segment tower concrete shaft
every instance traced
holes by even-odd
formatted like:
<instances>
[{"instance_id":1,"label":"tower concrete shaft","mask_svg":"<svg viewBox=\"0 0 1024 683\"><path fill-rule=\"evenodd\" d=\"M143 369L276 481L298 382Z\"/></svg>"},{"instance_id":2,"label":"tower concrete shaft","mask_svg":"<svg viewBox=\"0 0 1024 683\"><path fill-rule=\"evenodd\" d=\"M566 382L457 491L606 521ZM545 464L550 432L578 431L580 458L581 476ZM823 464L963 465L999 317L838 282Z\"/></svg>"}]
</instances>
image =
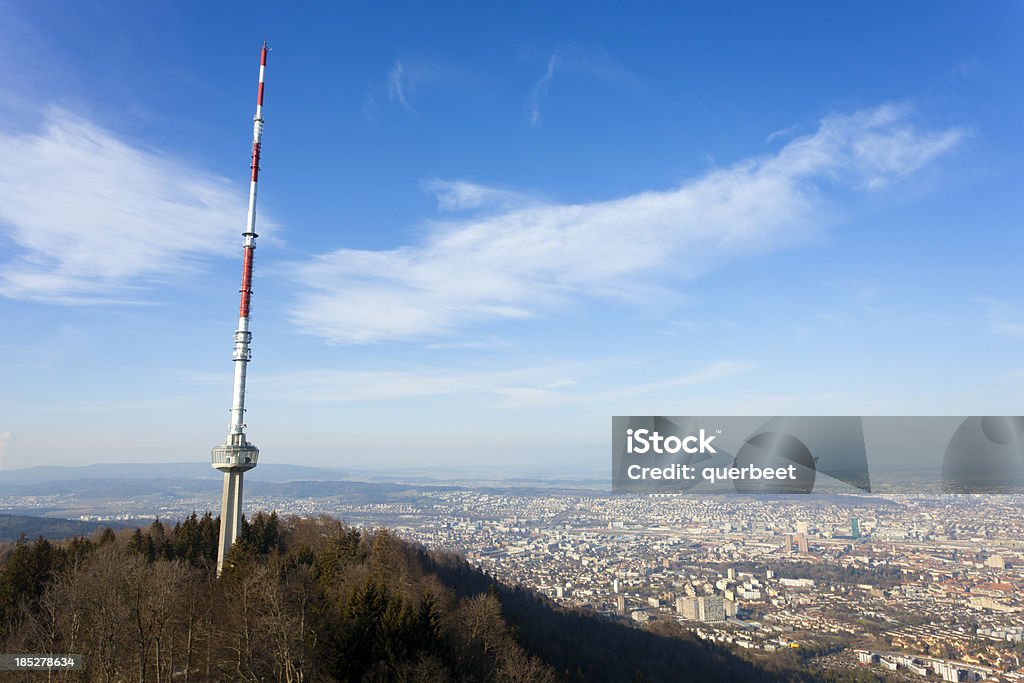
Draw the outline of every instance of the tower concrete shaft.
<instances>
[{"instance_id":1,"label":"tower concrete shaft","mask_svg":"<svg viewBox=\"0 0 1024 683\"><path fill-rule=\"evenodd\" d=\"M265 41L261 51L256 113L254 117L250 188L246 226L243 236L243 266L241 286L238 325L234 335L234 348L233 355L234 369L231 417L226 442L211 450L212 467L224 472L224 481L217 569L218 576L223 570L225 559L240 532L242 517L243 474L257 465L259 449L246 439L244 417L247 366L251 359L250 305L251 295L253 258L255 247L256 204L261 145L264 119L262 114L266 63L269 50Z\"/></svg>"}]
</instances>

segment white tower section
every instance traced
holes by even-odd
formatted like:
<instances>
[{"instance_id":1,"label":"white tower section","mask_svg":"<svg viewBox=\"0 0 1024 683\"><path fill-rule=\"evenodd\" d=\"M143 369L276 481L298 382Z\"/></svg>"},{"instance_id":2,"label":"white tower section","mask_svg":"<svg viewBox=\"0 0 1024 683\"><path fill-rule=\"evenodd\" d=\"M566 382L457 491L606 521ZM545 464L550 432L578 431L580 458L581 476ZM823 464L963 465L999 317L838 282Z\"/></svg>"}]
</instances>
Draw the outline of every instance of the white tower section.
<instances>
[{"instance_id":1,"label":"white tower section","mask_svg":"<svg viewBox=\"0 0 1024 683\"><path fill-rule=\"evenodd\" d=\"M246 439L244 418L247 363L251 360L250 342L252 337L249 326L253 255L255 247L256 202L261 142L264 121L262 114L265 72L268 49L265 41L261 53L256 113L254 117L250 188L247 218L243 246L243 266L238 325L234 338L234 375L230 426L226 442L211 451L212 466L224 473L224 482L217 570L218 576L222 572L226 555L237 538L242 521L243 473L257 465L259 449Z\"/></svg>"}]
</instances>

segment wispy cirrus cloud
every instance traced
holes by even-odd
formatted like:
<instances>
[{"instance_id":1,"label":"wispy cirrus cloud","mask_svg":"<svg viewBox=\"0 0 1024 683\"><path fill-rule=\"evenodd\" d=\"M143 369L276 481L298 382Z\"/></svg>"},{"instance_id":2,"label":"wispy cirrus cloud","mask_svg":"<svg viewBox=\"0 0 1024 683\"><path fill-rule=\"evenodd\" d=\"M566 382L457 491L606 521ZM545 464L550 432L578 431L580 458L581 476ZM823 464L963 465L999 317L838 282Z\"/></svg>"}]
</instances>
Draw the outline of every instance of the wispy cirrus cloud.
<instances>
[{"instance_id":1,"label":"wispy cirrus cloud","mask_svg":"<svg viewBox=\"0 0 1024 683\"><path fill-rule=\"evenodd\" d=\"M975 56L970 57L958 62L950 69L950 74L954 76L963 78L976 76L981 68L981 61Z\"/></svg>"},{"instance_id":2,"label":"wispy cirrus cloud","mask_svg":"<svg viewBox=\"0 0 1024 683\"><path fill-rule=\"evenodd\" d=\"M527 102L527 109L531 125L536 126L540 124L541 118L540 105L541 101L547 94L554 79L555 70L557 65L557 53L554 53L548 60L545 72L535 84L530 93Z\"/></svg>"},{"instance_id":3,"label":"wispy cirrus cloud","mask_svg":"<svg viewBox=\"0 0 1024 683\"><path fill-rule=\"evenodd\" d=\"M388 71L384 80L371 83L368 88L363 110L365 115L373 121L382 102L389 102L413 114L416 110L414 100L421 91L432 88L448 88L453 87L467 80L468 75L465 69L442 59L423 57L397 57Z\"/></svg>"},{"instance_id":4,"label":"wispy cirrus cloud","mask_svg":"<svg viewBox=\"0 0 1024 683\"><path fill-rule=\"evenodd\" d=\"M404 108L411 111L412 107L408 100L416 84L418 71L413 71L404 60L397 60L388 75L387 88L389 96L392 100L396 101Z\"/></svg>"},{"instance_id":5,"label":"wispy cirrus cloud","mask_svg":"<svg viewBox=\"0 0 1024 683\"><path fill-rule=\"evenodd\" d=\"M718 382L754 370L755 366L748 363L733 361L718 361L689 373L648 382L595 389L575 388L576 382L562 381L540 386L500 386L494 390L506 399L505 405L511 406L534 405L564 405L590 403L595 404L608 403L638 398L647 395Z\"/></svg>"},{"instance_id":6,"label":"wispy cirrus cloud","mask_svg":"<svg viewBox=\"0 0 1024 683\"><path fill-rule=\"evenodd\" d=\"M754 369L751 364L735 361L716 361L682 375L628 385L612 385L598 376L597 369L623 365L621 360L606 359L585 363L562 363L493 370L472 370L424 368L390 370L342 370L326 368L264 376L258 391L278 399L306 402L340 402L408 399L472 394L491 397L504 407L518 407L530 405L598 403L642 396L685 387L715 383Z\"/></svg>"},{"instance_id":7,"label":"wispy cirrus cloud","mask_svg":"<svg viewBox=\"0 0 1024 683\"><path fill-rule=\"evenodd\" d=\"M508 209L543 202L539 196L514 190L491 187L465 181L454 181L434 178L420 184L427 193L434 195L440 209L450 211L477 209Z\"/></svg>"},{"instance_id":8,"label":"wispy cirrus cloud","mask_svg":"<svg viewBox=\"0 0 1024 683\"><path fill-rule=\"evenodd\" d=\"M605 51L589 49L577 44L564 44L554 49L547 58L544 72L534 85L527 98L526 111L531 125L538 126L541 122L541 105L551 89L557 74L564 76L580 76L607 82L614 82L631 85L636 83L636 78L629 70Z\"/></svg>"},{"instance_id":9,"label":"wispy cirrus cloud","mask_svg":"<svg viewBox=\"0 0 1024 683\"><path fill-rule=\"evenodd\" d=\"M649 295L654 289L699 276L739 256L794 245L836 219L837 209L829 199L829 187L874 192L910 175L956 147L968 135L964 128L925 130L915 123L909 106L887 105L856 112L826 116L812 134L795 138L771 155L754 157L689 179L676 187L591 203L558 203L529 197L517 203L515 195L468 183L442 183L435 186L442 208L479 208L468 216L431 222L422 241L386 251L339 249L293 265L301 290L292 317L301 328L336 343L359 343L439 337L488 321L536 316L575 301Z\"/></svg>"},{"instance_id":10,"label":"wispy cirrus cloud","mask_svg":"<svg viewBox=\"0 0 1024 683\"><path fill-rule=\"evenodd\" d=\"M225 178L200 171L172 155L154 149L131 145L108 130L59 109L50 109L39 131L24 133L0 132L0 240L11 243L0 263L0 294L11 298L70 304L143 300L142 289L202 268L202 258L229 254L238 244L245 208L245 189ZM262 220L263 229L272 225L272 221Z\"/></svg>"},{"instance_id":11,"label":"wispy cirrus cloud","mask_svg":"<svg viewBox=\"0 0 1024 683\"><path fill-rule=\"evenodd\" d=\"M790 137L798 130L800 124L794 124L772 132L765 138L765 143L769 144L779 139L782 139Z\"/></svg>"}]
</instances>

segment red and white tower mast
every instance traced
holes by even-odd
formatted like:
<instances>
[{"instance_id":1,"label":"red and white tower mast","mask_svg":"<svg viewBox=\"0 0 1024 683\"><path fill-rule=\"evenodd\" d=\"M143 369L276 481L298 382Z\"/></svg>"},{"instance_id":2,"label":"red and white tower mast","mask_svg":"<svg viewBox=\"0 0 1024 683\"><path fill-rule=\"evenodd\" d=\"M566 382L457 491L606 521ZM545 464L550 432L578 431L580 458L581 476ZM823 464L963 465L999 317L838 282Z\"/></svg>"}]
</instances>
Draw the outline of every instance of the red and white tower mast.
<instances>
[{"instance_id":1,"label":"red and white tower mast","mask_svg":"<svg viewBox=\"0 0 1024 683\"><path fill-rule=\"evenodd\" d=\"M246 439L244 422L246 377L247 365L251 358L250 344L252 336L249 327L253 256L255 248L256 203L261 144L264 121L263 114L264 80L268 50L265 40L261 52L256 112L254 118L251 163L251 177L246 227L243 233L243 261L238 326L234 336L234 377L230 425L226 442L212 449L212 466L224 473L224 477L217 573L222 572L226 555L237 538L241 526L242 512L243 474L257 465L259 449Z\"/></svg>"}]
</instances>

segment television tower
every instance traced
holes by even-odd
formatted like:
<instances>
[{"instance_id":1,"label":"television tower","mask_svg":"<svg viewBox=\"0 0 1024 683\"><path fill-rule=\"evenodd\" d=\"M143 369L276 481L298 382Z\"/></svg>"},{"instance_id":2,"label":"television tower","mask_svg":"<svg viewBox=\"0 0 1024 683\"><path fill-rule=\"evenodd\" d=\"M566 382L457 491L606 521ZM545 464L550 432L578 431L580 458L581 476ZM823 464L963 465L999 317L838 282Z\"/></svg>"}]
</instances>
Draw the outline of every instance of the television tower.
<instances>
[{"instance_id":1,"label":"television tower","mask_svg":"<svg viewBox=\"0 0 1024 683\"><path fill-rule=\"evenodd\" d=\"M237 538L242 519L243 474L256 466L259 453L258 447L246 440L244 421L246 374L247 365L251 358L249 322L253 256L257 235L255 231L256 214L255 210L262 134L264 121L262 113L264 90L264 79L268 50L265 40L261 52L256 112L254 118L248 210L243 245L243 260L238 327L234 335L234 349L233 353L234 371L231 417L226 443L211 449L212 466L224 473L224 477L217 570L218 576L222 572L226 555Z\"/></svg>"}]
</instances>

